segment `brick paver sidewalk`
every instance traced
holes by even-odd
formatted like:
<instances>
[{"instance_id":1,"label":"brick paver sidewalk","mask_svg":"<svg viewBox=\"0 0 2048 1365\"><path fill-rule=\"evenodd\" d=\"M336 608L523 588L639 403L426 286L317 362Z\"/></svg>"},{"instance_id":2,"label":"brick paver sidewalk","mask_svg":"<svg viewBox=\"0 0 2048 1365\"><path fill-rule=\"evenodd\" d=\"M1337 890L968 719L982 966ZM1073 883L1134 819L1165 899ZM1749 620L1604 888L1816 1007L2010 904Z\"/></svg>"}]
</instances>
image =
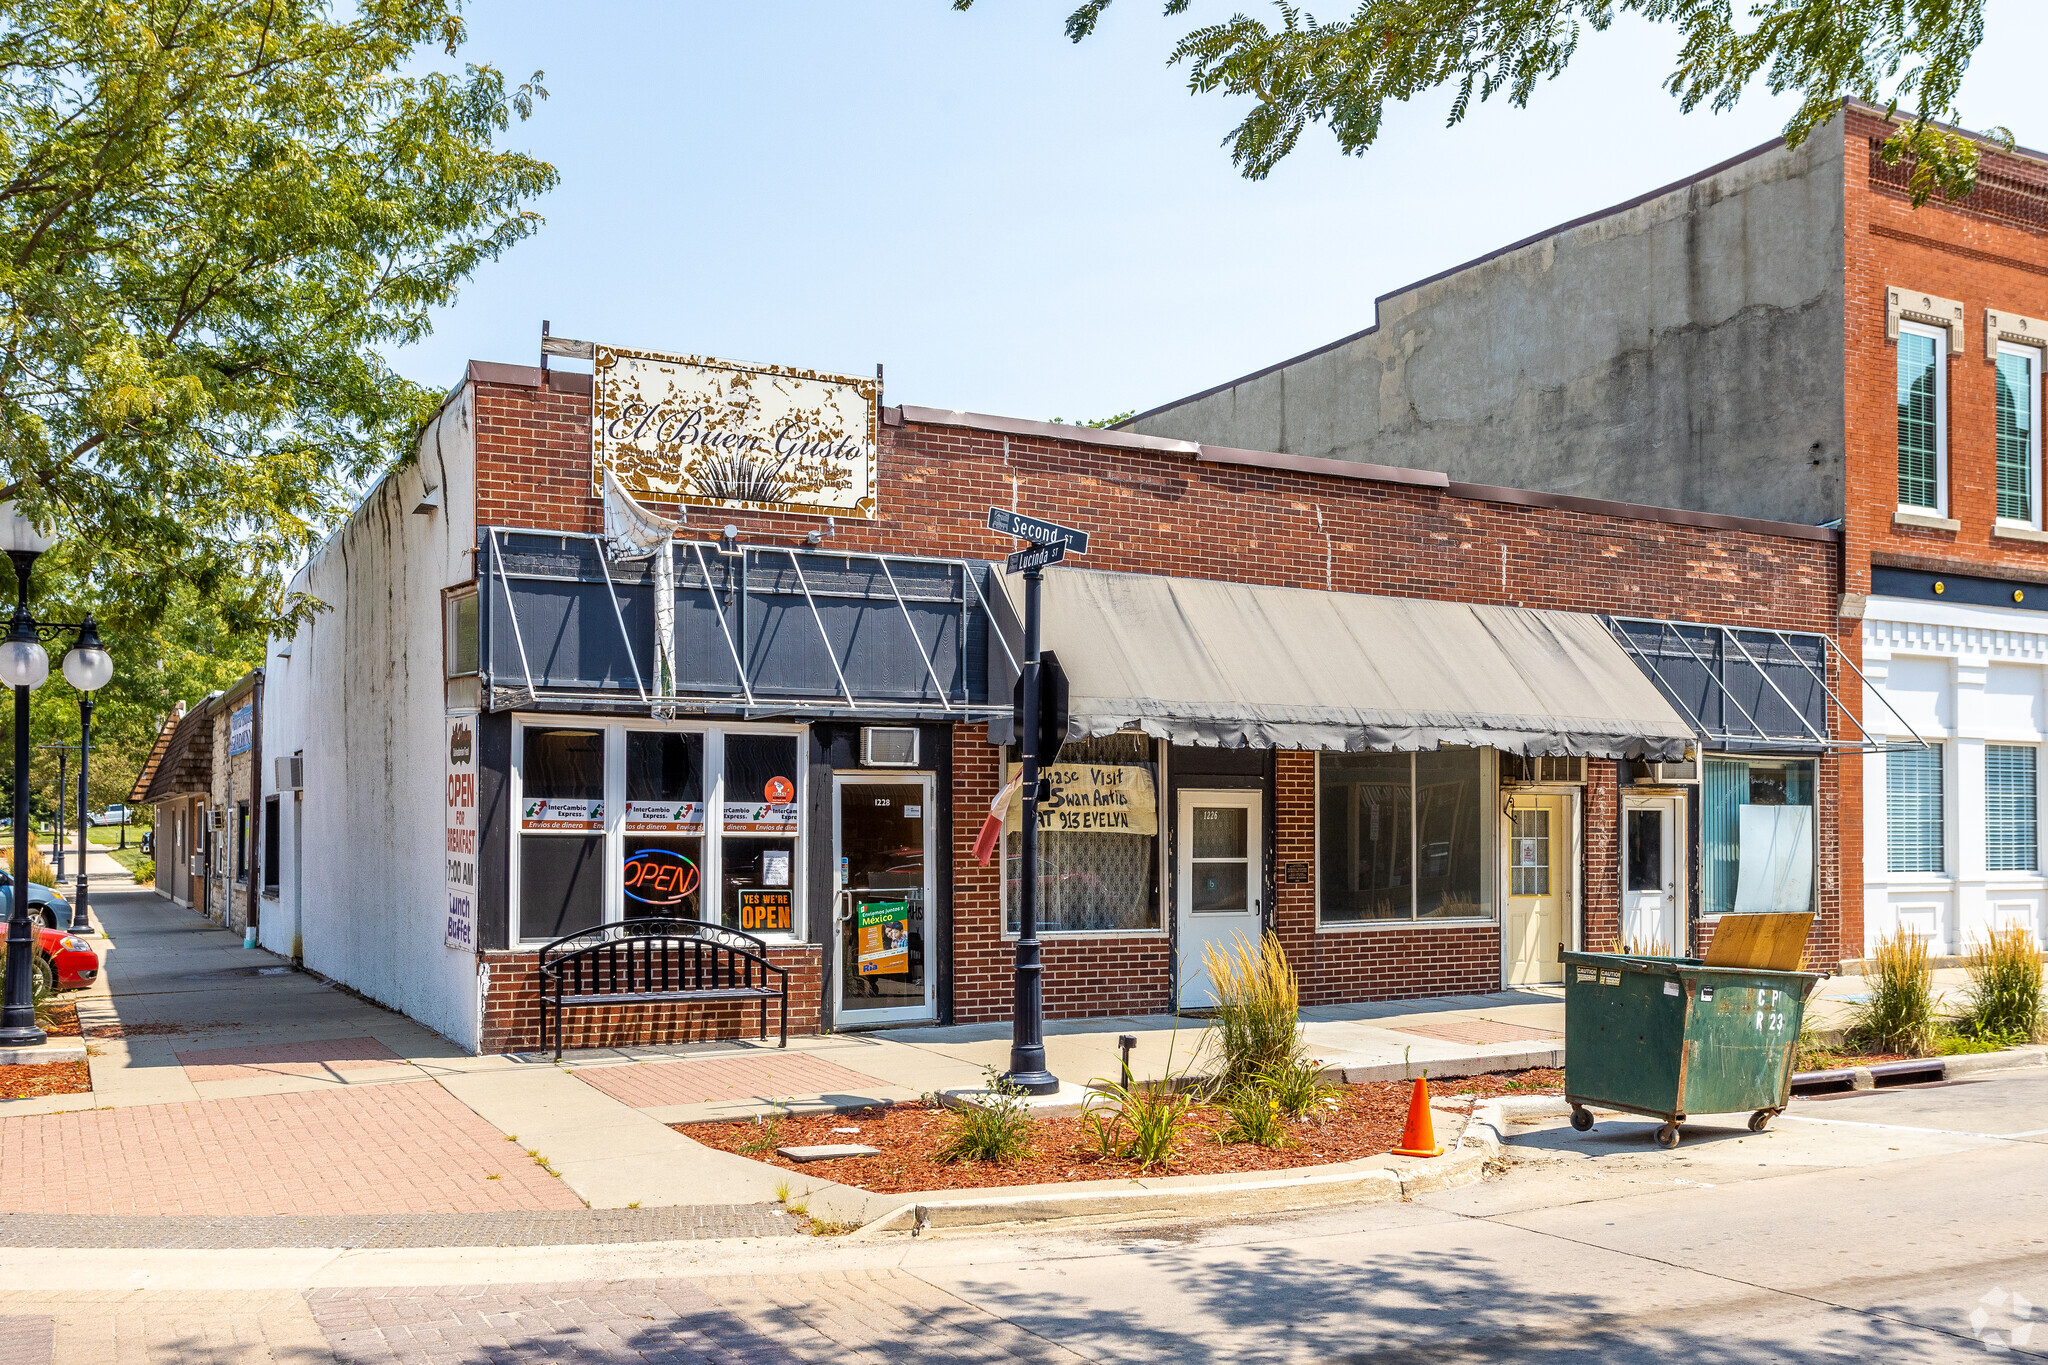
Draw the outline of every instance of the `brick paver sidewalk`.
<instances>
[{"instance_id":1,"label":"brick paver sidewalk","mask_svg":"<svg viewBox=\"0 0 2048 1365\"><path fill-rule=\"evenodd\" d=\"M661 1062L578 1068L575 1076L600 1091L637 1109L733 1100L772 1100L802 1095L868 1096L887 1084L873 1077L803 1053L783 1053L772 1056L749 1056L696 1061Z\"/></svg>"},{"instance_id":2,"label":"brick paver sidewalk","mask_svg":"<svg viewBox=\"0 0 2048 1365\"><path fill-rule=\"evenodd\" d=\"M69 1214L357 1214L582 1208L582 1201L482 1118L432 1081L385 1085L0 1119L0 1211Z\"/></svg>"}]
</instances>

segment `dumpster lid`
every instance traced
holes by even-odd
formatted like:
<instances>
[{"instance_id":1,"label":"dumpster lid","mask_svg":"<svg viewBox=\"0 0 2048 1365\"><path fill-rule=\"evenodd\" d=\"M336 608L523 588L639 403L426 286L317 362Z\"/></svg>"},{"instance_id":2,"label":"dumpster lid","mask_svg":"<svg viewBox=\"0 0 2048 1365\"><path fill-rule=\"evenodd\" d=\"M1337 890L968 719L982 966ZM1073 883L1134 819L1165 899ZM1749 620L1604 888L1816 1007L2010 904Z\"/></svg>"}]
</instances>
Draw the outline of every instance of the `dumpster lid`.
<instances>
[{"instance_id":1,"label":"dumpster lid","mask_svg":"<svg viewBox=\"0 0 2048 1365\"><path fill-rule=\"evenodd\" d=\"M1673 760L1682 759L1695 734L1597 617L1588 614L1135 574L1058 568L1045 571L1042 593L1042 644L1056 650L1069 679L1071 741L1133 730L1188 745L1352 751L1427 750L1446 745L1498 748L1509 753ZM991 722L991 740L1009 742L1009 720ZM1009 683L991 679L991 696L1008 692ZM1021 596L1021 585L1010 579L1005 590Z\"/></svg>"}]
</instances>

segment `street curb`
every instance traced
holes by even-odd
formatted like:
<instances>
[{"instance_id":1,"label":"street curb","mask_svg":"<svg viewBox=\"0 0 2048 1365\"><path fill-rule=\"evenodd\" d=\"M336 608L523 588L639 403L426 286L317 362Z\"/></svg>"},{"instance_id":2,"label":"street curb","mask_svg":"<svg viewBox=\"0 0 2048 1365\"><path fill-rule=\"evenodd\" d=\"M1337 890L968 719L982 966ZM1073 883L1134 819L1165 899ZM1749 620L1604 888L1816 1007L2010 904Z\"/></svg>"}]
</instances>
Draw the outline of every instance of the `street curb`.
<instances>
[{"instance_id":1,"label":"street curb","mask_svg":"<svg viewBox=\"0 0 2048 1365\"><path fill-rule=\"evenodd\" d=\"M1562 1068L1565 1063L1565 1044L1561 1037L1554 1046L1536 1048L1516 1053L1484 1054L1414 1063L1389 1063L1359 1066L1325 1066L1320 1074L1333 1083L1350 1084L1413 1080L1426 1074L1432 1082L1492 1073L1540 1068Z\"/></svg>"},{"instance_id":2,"label":"street curb","mask_svg":"<svg viewBox=\"0 0 2048 1365\"><path fill-rule=\"evenodd\" d=\"M44 1065L87 1060L86 1043L82 1038L47 1042L35 1046L0 1048L0 1066L19 1065Z\"/></svg>"},{"instance_id":3,"label":"street curb","mask_svg":"<svg viewBox=\"0 0 2048 1365\"><path fill-rule=\"evenodd\" d=\"M1944 1079L1975 1073L2048 1066L2048 1045L2028 1045L2000 1052L1951 1056L1944 1059Z\"/></svg>"},{"instance_id":4,"label":"street curb","mask_svg":"<svg viewBox=\"0 0 2048 1365\"><path fill-rule=\"evenodd\" d=\"M1203 1177L1167 1177L1154 1184L1132 1181L1080 1182L1069 1190L1018 1195L969 1192L964 1197L908 1200L867 1221L847 1238L861 1241L919 1235L939 1230L992 1229L1091 1224L1172 1218L1210 1218L1394 1201L1478 1182L1501 1149L1503 1122L1499 1100L1477 1105L1450 1153L1433 1159L1375 1156L1352 1162L1301 1168L1258 1181L1226 1183Z\"/></svg>"}]
</instances>

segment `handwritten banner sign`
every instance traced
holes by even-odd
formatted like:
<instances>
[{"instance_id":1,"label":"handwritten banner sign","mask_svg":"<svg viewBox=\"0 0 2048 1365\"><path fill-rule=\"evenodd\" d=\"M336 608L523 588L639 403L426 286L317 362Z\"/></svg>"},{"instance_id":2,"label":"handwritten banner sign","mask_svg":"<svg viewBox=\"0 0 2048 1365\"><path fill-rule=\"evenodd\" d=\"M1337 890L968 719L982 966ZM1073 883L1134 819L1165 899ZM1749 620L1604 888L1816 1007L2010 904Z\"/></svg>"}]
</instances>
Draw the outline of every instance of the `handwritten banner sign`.
<instances>
[{"instance_id":1,"label":"handwritten banner sign","mask_svg":"<svg viewBox=\"0 0 2048 1365\"><path fill-rule=\"evenodd\" d=\"M445 757L445 842L447 910L444 934L444 946L460 950L473 950L478 856L477 799L477 771L474 714L447 717Z\"/></svg>"},{"instance_id":2,"label":"handwritten banner sign","mask_svg":"<svg viewBox=\"0 0 2048 1365\"><path fill-rule=\"evenodd\" d=\"M748 365L710 358L597 346L594 350L593 491L599 494L608 468L629 491L659 500L701 505L872 519L876 514L875 473L880 391L878 379L783 367Z\"/></svg>"},{"instance_id":3,"label":"handwritten banner sign","mask_svg":"<svg viewBox=\"0 0 2048 1365\"><path fill-rule=\"evenodd\" d=\"M1088 764L1053 764L1040 771L1051 783L1051 799L1040 804L1040 831L1062 833L1114 833L1152 836L1157 834L1157 796L1152 768L1140 765ZM1013 800L1006 817L1007 832L1021 830L1021 800ZM1018 766L1011 764L1010 775L1015 776Z\"/></svg>"}]
</instances>

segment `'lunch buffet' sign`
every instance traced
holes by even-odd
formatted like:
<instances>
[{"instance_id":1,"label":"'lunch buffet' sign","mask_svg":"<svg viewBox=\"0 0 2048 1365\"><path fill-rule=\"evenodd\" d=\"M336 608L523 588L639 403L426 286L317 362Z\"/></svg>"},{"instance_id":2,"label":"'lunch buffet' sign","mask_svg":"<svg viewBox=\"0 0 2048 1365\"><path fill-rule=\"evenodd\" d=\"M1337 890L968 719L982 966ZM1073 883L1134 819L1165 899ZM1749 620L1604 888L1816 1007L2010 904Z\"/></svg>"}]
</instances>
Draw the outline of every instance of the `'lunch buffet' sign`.
<instances>
[{"instance_id":1,"label":"'lunch buffet' sign","mask_svg":"<svg viewBox=\"0 0 2048 1365\"><path fill-rule=\"evenodd\" d=\"M879 380L784 367L749 365L715 359L596 346L590 350L594 364L593 485L600 496L606 468L631 492L661 501L709 506L866 518L875 516L874 470L879 418Z\"/></svg>"}]
</instances>

